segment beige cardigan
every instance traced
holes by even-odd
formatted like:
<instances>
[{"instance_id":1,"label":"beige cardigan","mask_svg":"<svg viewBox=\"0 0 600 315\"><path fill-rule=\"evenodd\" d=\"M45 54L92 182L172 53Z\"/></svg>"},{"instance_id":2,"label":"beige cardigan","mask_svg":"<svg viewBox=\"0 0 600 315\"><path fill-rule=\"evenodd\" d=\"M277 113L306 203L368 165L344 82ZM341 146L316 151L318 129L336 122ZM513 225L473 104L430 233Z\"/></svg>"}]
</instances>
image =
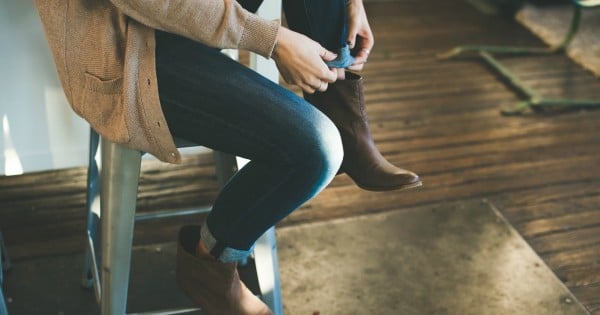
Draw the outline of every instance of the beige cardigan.
<instances>
[{"instance_id":1,"label":"beige cardigan","mask_svg":"<svg viewBox=\"0 0 600 315\"><path fill-rule=\"evenodd\" d=\"M170 133L159 103L155 65L155 47L154 28L178 34L214 47L247 49L269 58L273 50L280 25L278 21L265 20L245 10L234 0L35 0L66 97L75 112L89 122L92 127L105 138L154 155L162 161L179 163L181 158Z\"/></svg>"}]
</instances>

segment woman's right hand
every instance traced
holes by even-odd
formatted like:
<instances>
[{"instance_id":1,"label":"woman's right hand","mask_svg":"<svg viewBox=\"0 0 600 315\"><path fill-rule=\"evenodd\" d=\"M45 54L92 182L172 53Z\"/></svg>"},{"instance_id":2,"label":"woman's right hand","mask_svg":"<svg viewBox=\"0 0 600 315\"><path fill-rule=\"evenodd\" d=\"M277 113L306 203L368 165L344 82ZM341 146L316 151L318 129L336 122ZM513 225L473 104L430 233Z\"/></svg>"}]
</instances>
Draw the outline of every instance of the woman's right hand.
<instances>
[{"instance_id":1,"label":"woman's right hand","mask_svg":"<svg viewBox=\"0 0 600 315\"><path fill-rule=\"evenodd\" d=\"M290 30L282 26L278 33L277 44L272 54L272 56L282 76L287 83L297 85L305 92L311 94L318 90L324 92L327 88L328 84L336 81L337 77L337 72L333 69L329 69L324 62L333 60L338 56L324 48L318 43L303 35Z\"/></svg>"}]
</instances>

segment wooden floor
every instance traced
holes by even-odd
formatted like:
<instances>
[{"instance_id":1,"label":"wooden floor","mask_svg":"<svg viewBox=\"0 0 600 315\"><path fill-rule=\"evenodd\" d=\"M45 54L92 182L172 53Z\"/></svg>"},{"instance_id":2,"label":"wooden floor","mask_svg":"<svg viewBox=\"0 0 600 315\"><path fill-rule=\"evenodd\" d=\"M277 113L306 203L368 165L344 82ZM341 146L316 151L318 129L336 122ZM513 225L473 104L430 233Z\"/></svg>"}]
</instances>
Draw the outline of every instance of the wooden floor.
<instances>
[{"instance_id":1,"label":"wooden floor","mask_svg":"<svg viewBox=\"0 0 600 315\"><path fill-rule=\"evenodd\" d=\"M376 193L357 189L346 175L338 176L328 188L281 223L287 225L476 198L486 198L500 210L588 309L595 315L600 315L600 133L600 110L555 110L547 112L531 112L519 117L501 117L499 110L516 102L519 98L500 81L478 59L468 58L451 61L437 61L435 54L459 44L469 43L543 45L540 41L514 22L483 14L460 0L405 0L369 3L367 8L376 38L376 45L364 74L367 94L367 108L375 141L382 152L391 162L420 174L425 186L417 191ZM0 178L0 226L13 259L77 251L82 249L85 193L85 168ZM139 195L139 212L211 203L217 192L212 155L202 154L185 158L183 165L172 166L150 161L145 161ZM547 96L588 98L600 98L600 81L562 55L511 58L504 61L528 84ZM172 219L159 222L140 222L136 231L136 242L153 242L173 239L178 225L186 219Z\"/></svg>"}]
</instances>

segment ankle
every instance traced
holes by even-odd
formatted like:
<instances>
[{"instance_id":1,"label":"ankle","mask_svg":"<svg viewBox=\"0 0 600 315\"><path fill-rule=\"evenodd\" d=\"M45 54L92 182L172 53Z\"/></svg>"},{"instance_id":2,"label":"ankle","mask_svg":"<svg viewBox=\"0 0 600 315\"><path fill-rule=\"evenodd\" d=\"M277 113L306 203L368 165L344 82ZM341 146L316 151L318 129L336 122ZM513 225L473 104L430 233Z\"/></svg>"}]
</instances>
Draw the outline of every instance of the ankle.
<instances>
[{"instance_id":1,"label":"ankle","mask_svg":"<svg viewBox=\"0 0 600 315\"><path fill-rule=\"evenodd\" d=\"M210 253L209 249L208 248L205 243L201 240L199 240L196 246L196 250L195 255L198 257L209 257L214 258Z\"/></svg>"}]
</instances>

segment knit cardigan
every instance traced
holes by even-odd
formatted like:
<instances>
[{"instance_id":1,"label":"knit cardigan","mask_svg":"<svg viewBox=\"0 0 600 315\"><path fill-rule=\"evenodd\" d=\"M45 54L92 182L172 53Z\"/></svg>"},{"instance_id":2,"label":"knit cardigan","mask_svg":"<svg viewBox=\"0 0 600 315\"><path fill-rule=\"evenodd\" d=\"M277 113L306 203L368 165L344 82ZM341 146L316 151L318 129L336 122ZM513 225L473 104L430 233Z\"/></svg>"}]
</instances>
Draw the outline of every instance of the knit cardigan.
<instances>
[{"instance_id":1,"label":"knit cardigan","mask_svg":"<svg viewBox=\"0 0 600 315\"><path fill-rule=\"evenodd\" d=\"M179 163L181 158L162 112L158 95L155 61L155 43L154 30L158 29L184 36L213 47L247 49L269 58L274 48L280 26L279 21L265 20L245 10L234 0L35 0L36 4L55 63L64 92L73 110L84 119L100 134L107 139L153 155L164 162Z\"/></svg>"}]
</instances>

